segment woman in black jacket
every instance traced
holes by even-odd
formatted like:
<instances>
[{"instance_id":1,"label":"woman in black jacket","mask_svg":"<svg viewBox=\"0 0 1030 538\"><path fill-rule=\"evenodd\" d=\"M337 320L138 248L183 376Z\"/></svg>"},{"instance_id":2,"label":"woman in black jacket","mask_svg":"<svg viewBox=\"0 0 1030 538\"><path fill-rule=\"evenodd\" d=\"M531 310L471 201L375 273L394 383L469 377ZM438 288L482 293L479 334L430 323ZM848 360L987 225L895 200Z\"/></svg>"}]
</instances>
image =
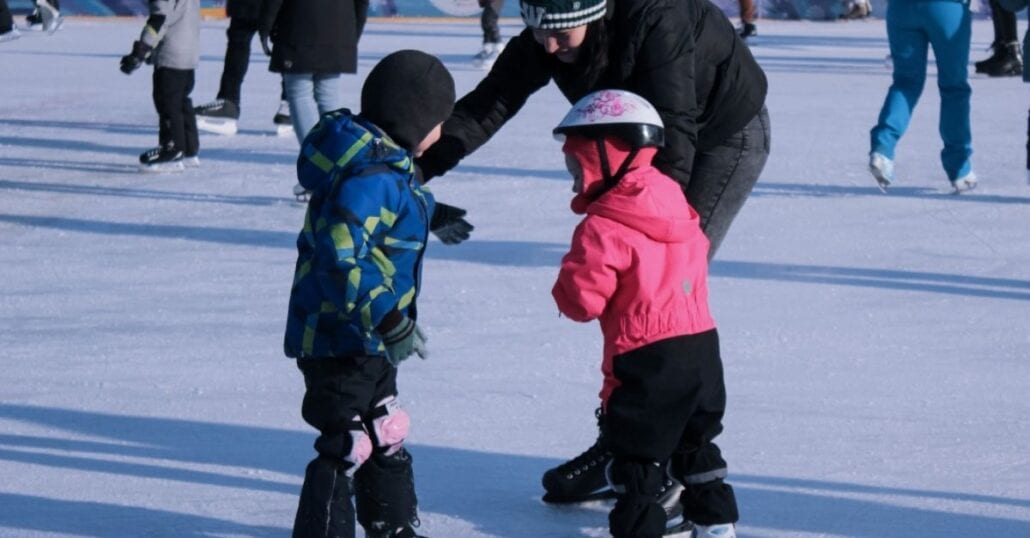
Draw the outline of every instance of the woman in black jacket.
<instances>
[{"instance_id":1,"label":"woman in black jacket","mask_svg":"<svg viewBox=\"0 0 1030 538\"><path fill-rule=\"evenodd\" d=\"M512 38L484 80L458 102L452 116L444 125L443 139L417 161L425 181L445 173L483 144L519 111L530 95L553 80L571 103L595 90L607 88L625 89L643 96L657 108L666 126L666 144L656 157L655 166L681 183L689 202L701 215L702 227L711 242L711 259L759 176L769 152L769 120L764 108L767 85L765 75L720 9L705 0L608 0L606 5L603 0L521 0L522 15L529 28ZM571 13L587 11L594 6L588 16L567 17Z\"/></svg>"},{"instance_id":2,"label":"woman in black jacket","mask_svg":"<svg viewBox=\"0 0 1030 538\"><path fill-rule=\"evenodd\" d=\"M654 160L655 166L679 182L688 200L701 217L701 226L711 242L711 259L759 176L769 153L769 120L764 104L768 87L765 75L722 11L706 0L521 0L521 14L528 27L509 42L484 80L460 100L443 128L443 138L417 161L425 181L443 174L483 144L520 110L530 95L553 80L571 103L593 91L606 88L625 89L641 95L656 107L665 125L665 145ZM606 484L603 470L609 458L601 436L596 444L580 456L544 474L545 501L579 501ZM725 476L725 463L718 459L697 463L689 475L688 496L724 495L724 513L701 519L736 521L736 509L731 489L720 480ZM446 223L446 206L434 216L434 231L461 224L460 210Z\"/></svg>"}]
</instances>

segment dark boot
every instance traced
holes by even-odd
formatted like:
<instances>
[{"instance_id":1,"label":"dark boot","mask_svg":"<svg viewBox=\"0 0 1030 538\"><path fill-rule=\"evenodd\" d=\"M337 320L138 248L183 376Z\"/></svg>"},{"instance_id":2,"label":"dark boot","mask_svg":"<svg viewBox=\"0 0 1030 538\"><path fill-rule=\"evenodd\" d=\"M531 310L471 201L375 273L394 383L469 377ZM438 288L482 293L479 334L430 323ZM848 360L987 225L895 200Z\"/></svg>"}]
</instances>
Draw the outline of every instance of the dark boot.
<instances>
[{"instance_id":1,"label":"dark boot","mask_svg":"<svg viewBox=\"0 0 1030 538\"><path fill-rule=\"evenodd\" d=\"M664 534L666 526L666 512L657 500L666 472L658 462L636 461L631 460L623 461L615 459L609 468L610 480L617 493L615 505L609 515L609 528L613 538L658 538Z\"/></svg>"},{"instance_id":2,"label":"dark boot","mask_svg":"<svg viewBox=\"0 0 1030 538\"><path fill-rule=\"evenodd\" d=\"M350 498L351 490L351 482L345 471L344 466L330 459L319 457L312 461L307 467L293 530L293 538L353 538L355 534L355 512Z\"/></svg>"},{"instance_id":3,"label":"dark boot","mask_svg":"<svg viewBox=\"0 0 1030 538\"><path fill-rule=\"evenodd\" d=\"M992 56L982 61L975 63L976 72L986 74L992 77L1017 76L1022 74L1023 64L1019 44L1018 42L1002 43L995 42L992 46L993 53Z\"/></svg>"},{"instance_id":4,"label":"dark boot","mask_svg":"<svg viewBox=\"0 0 1030 538\"><path fill-rule=\"evenodd\" d=\"M545 490L543 501L551 503L573 503L612 497L613 493L610 488L605 473L605 468L611 460L611 454L604 445L603 418L599 407L595 412L598 422L599 434L594 444L581 454L545 472L542 478L542 484Z\"/></svg>"},{"instance_id":5,"label":"dark boot","mask_svg":"<svg viewBox=\"0 0 1030 538\"><path fill-rule=\"evenodd\" d=\"M411 454L402 448L397 452L388 456L378 450L358 469L354 478L357 518L368 538L388 538L413 537L417 536L414 530L420 523L417 514L417 498L415 492Z\"/></svg>"}]
</instances>

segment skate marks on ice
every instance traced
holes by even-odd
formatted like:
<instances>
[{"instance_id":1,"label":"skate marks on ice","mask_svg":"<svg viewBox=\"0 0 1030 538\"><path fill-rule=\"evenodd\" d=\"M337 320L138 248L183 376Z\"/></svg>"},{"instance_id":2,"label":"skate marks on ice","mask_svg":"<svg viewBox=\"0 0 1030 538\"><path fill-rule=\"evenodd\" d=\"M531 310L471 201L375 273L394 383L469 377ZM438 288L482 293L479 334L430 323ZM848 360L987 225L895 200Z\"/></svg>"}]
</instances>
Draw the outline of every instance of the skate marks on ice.
<instances>
[{"instance_id":1,"label":"skate marks on ice","mask_svg":"<svg viewBox=\"0 0 1030 538\"><path fill-rule=\"evenodd\" d=\"M1030 280L983 277L970 275L888 269L751 262L714 260L711 265L711 273L713 277L791 282L913 291L960 296L1030 301Z\"/></svg>"},{"instance_id":2,"label":"skate marks on ice","mask_svg":"<svg viewBox=\"0 0 1030 538\"><path fill-rule=\"evenodd\" d=\"M854 186L811 183L782 183L763 181L758 182L751 194L751 198L778 197L845 198L867 196L882 199L883 194L871 179L868 185ZM953 188L941 179L939 188L923 187L911 187L892 185L888 193L891 198L904 198L934 200L939 200L948 202L1009 204L1014 205L1030 205L1030 197L1014 195L992 195L984 192L983 186L965 196L953 196Z\"/></svg>"},{"instance_id":3,"label":"skate marks on ice","mask_svg":"<svg viewBox=\"0 0 1030 538\"><path fill-rule=\"evenodd\" d=\"M157 417L148 417L13 404L0 404L0 474L10 478L0 494L0 534L31 531L96 536L124 536L126 524L138 535L179 536L219 535L274 536L287 534L304 465L309 458L312 435L305 431ZM745 517L740 528L748 536L798 536L802 533L887 537L900 528L922 528L925 536L966 535L982 532L998 536L1030 536L1030 500L983 495L739 474L731 476ZM461 528L464 536L537 537L603 536L610 503L599 501L564 507L545 506L540 499L539 476L559 459L412 444L424 531L431 536ZM181 491L207 491L251 506L255 513L274 513L274 522L239 523L235 506L223 515L215 508L191 502L187 511L179 512L135 505L164 496L179 508ZM40 485L60 493L53 496L25 491ZM112 493L123 497L107 502Z\"/></svg>"},{"instance_id":4,"label":"skate marks on ice","mask_svg":"<svg viewBox=\"0 0 1030 538\"><path fill-rule=\"evenodd\" d=\"M235 195L163 190L133 187L109 187L97 185L90 185L33 181L12 181L0 179L0 190L44 192L92 197L105 197L187 202L191 204L201 203L251 206L281 206L289 204L289 200L283 197L252 195ZM138 175L138 165L125 165L125 169L129 170L133 175ZM0 164L5 161L0 157Z\"/></svg>"}]
</instances>

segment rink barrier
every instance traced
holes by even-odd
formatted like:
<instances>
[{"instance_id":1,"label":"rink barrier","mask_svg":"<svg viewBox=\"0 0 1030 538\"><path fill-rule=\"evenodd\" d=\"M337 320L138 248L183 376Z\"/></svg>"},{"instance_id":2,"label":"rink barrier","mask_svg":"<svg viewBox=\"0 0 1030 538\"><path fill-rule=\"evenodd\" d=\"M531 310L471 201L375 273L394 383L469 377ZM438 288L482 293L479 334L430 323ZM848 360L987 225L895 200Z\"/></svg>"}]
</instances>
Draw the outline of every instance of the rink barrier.
<instances>
[{"instance_id":1,"label":"rink barrier","mask_svg":"<svg viewBox=\"0 0 1030 538\"><path fill-rule=\"evenodd\" d=\"M465 20L478 17L481 11L477 0L370 0L369 16L395 18L399 22L410 19L421 20L430 18L447 20L452 19ZM756 0L756 6L760 19L836 20L845 12L847 0ZM60 0L62 14L82 16L143 16L148 12L145 0ZM201 0L201 12L205 18L216 19L225 17L224 0ZM711 0L736 23L739 12L738 0ZM518 0L505 0L500 16L517 24L519 17ZM16 14L22 15L31 11L33 7L32 0L8 0L9 7ZM971 7L979 19L990 15L984 0L972 0ZM871 0L874 18L881 18L886 14L887 0Z\"/></svg>"}]
</instances>

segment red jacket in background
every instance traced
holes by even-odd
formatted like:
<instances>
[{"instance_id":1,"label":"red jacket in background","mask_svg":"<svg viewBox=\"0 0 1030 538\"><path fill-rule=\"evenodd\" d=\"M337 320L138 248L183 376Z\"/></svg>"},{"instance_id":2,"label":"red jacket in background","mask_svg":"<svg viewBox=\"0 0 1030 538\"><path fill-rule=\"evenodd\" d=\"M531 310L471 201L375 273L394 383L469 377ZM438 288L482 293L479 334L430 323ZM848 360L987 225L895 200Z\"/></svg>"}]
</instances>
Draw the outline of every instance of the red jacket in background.
<instances>
[{"instance_id":1,"label":"red jacket in background","mask_svg":"<svg viewBox=\"0 0 1030 538\"><path fill-rule=\"evenodd\" d=\"M708 306L707 257L709 242L700 229L698 215L688 204L679 185L649 164L656 151L652 148L642 148L628 172L616 186L592 202L590 194L598 190L602 182L596 143L577 137L569 137L563 150L578 161L583 169L584 193L576 196L571 203L574 212L587 215L574 232L570 250L563 258L559 275L552 292L559 310L570 319L583 322L599 319L604 339L603 363L604 383L600 396L604 402L618 383L612 372L613 357L666 338L700 333L716 327ZM607 155L614 171L629 152L605 141Z\"/></svg>"}]
</instances>

